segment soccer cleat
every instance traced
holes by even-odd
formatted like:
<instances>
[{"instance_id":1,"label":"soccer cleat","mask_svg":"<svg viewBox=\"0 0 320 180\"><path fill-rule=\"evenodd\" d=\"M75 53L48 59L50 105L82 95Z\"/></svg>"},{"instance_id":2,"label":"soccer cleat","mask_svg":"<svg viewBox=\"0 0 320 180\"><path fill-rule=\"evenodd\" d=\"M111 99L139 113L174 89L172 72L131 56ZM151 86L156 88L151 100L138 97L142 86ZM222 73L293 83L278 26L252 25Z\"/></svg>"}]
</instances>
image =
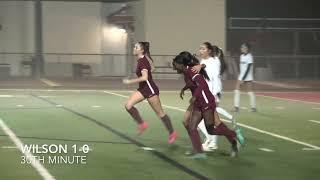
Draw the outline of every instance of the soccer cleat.
<instances>
[{"instance_id":1,"label":"soccer cleat","mask_svg":"<svg viewBox=\"0 0 320 180\"><path fill-rule=\"evenodd\" d=\"M174 143L174 142L177 138L177 133L178 132L174 131L169 135L168 144L170 144Z\"/></svg>"},{"instance_id":2,"label":"soccer cleat","mask_svg":"<svg viewBox=\"0 0 320 180\"><path fill-rule=\"evenodd\" d=\"M242 131L238 126L235 130L237 139L239 143L240 143L243 147L245 143L245 139L242 133Z\"/></svg>"},{"instance_id":3,"label":"soccer cleat","mask_svg":"<svg viewBox=\"0 0 320 180\"><path fill-rule=\"evenodd\" d=\"M203 160L207 159L207 155L204 153L197 153L193 155L189 158L196 160Z\"/></svg>"},{"instance_id":4,"label":"soccer cleat","mask_svg":"<svg viewBox=\"0 0 320 180\"><path fill-rule=\"evenodd\" d=\"M143 123L138 124L138 135L141 135L144 131L144 130L148 128L148 124L145 122L141 122Z\"/></svg>"},{"instance_id":5,"label":"soccer cleat","mask_svg":"<svg viewBox=\"0 0 320 180\"><path fill-rule=\"evenodd\" d=\"M230 157L234 158L238 156L239 149L237 141L233 144L232 143L231 150Z\"/></svg>"},{"instance_id":6,"label":"soccer cleat","mask_svg":"<svg viewBox=\"0 0 320 180\"><path fill-rule=\"evenodd\" d=\"M257 112L257 109L255 108L251 108L251 112Z\"/></svg>"}]
</instances>

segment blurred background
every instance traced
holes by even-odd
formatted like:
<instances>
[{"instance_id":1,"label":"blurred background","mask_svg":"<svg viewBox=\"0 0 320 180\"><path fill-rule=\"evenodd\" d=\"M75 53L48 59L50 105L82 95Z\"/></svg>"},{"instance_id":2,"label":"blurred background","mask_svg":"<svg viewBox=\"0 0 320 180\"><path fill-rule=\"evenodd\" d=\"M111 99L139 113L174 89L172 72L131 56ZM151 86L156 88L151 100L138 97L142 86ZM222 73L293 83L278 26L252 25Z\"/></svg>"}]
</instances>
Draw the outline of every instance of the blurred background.
<instances>
[{"instance_id":1,"label":"blurred background","mask_svg":"<svg viewBox=\"0 0 320 180\"><path fill-rule=\"evenodd\" d=\"M186 50L197 53L199 46L202 42L208 41L219 46L224 50L229 68L223 79L234 80L238 74L239 48L242 42L248 42L252 45L255 64L254 68L256 81L318 82L320 77L320 12L316 9L320 3L315 0L304 1L296 0L284 0L280 1L270 0L200 0L105 0L97 1L71 0L57 1L36 0L32 1L0 1L0 75L2 87L18 86L22 84L26 87L42 86L44 85L55 86L100 87L102 82L117 82L124 77L133 76L135 69L135 60L131 53L135 41L151 41L151 52L157 70L153 73L155 78L169 83L181 77L172 70L171 63L172 57L181 51Z\"/></svg>"}]
</instances>

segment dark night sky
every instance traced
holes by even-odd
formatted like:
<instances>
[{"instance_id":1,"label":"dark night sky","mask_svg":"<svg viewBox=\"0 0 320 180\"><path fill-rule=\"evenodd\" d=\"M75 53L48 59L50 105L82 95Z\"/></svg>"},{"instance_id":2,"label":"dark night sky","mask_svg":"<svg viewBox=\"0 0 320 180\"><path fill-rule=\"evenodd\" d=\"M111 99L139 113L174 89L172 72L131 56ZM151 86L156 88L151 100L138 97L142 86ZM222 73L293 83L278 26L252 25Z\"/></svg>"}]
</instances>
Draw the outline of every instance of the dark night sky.
<instances>
[{"instance_id":1,"label":"dark night sky","mask_svg":"<svg viewBox=\"0 0 320 180\"><path fill-rule=\"evenodd\" d=\"M288 18L320 18L320 0L227 0L227 13L228 17L257 17Z\"/></svg>"}]
</instances>

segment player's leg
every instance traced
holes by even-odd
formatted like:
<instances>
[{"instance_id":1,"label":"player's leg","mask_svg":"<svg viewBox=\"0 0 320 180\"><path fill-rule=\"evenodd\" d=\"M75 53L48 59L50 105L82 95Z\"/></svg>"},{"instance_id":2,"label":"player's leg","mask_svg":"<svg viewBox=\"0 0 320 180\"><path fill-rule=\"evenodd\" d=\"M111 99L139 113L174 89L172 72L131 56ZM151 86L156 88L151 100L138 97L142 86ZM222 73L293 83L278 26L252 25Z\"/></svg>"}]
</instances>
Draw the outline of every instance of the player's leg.
<instances>
[{"instance_id":1,"label":"player's leg","mask_svg":"<svg viewBox=\"0 0 320 180\"><path fill-rule=\"evenodd\" d=\"M183 122L183 126L184 126L187 132L190 139L191 141L191 137L189 125L191 120L191 114L193 109L193 105L189 105L189 106L184 114ZM187 151L186 153L187 155L191 155L195 152L191 151Z\"/></svg>"},{"instance_id":2,"label":"player's leg","mask_svg":"<svg viewBox=\"0 0 320 180\"><path fill-rule=\"evenodd\" d=\"M189 125L188 123L189 134L193 147L195 154L191 157L194 159L206 159L206 155L203 152L202 146L199 134L197 128L202 118L202 113L199 111L194 109L191 111Z\"/></svg>"},{"instance_id":3,"label":"player's leg","mask_svg":"<svg viewBox=\"0 0 320 180\"><path fill-rule=\"evenodd\" d=\"M245 83L246 85L248 94L250 101L251 110L252 112L256 112L256 100L255 95L253 91L253 82L251 81L249 81Z\"/></svg>"},{"instance_id":4,"label":"player's leg","mask_svg":"<svg viewBox=\"0 0 320 180\"><path fill-rule=\"evenodd\" d=\"M198 129L202 132L205 137L205 141L202 144L203 150L206 151L212 151L218 148L217 145L217 136L213 135L210 135L207 131L204 120L201 120L201 121L198 126Z\"/></svg>"},{"instance_id":5,"label":"player's leg","mask_svg":"<svg viewBox=\"0 0 320 180\"><path fill-rule=\"evenodd\" d=\"M155 95L147 99L150 105L157 115L162 121L169 133L169 138L168 143L171 144L175 141L177 137L177 133L174 130L171 121L169 117L163 110L160 99L158 95Z\"/></svg>"},{"instance_id":6,"label":"player's leg","mask_svg":"<svg viewBox=\"0 0 320 180\"><path fill-rule=\"evenodd\" d=\"M135 91L130 95L125 104L125 108L127 111L138 124L139 135L140 134L148 127L148 124L142 120L142 119L139 112L134 106L136 104L144 100L145 99L142 94L139 91Z\"/></svg>"},{"instance_id":7,"label":"player's leg","mask_svg":"<svg viewBox=\"0 0 320 180\"><path fill-rule=\"evenodd\" d=\"M224 109L220 107L216 107L216 111L220 114L226 117L227 119L232 120L233 116Z\"/></svg>"},{"instance_id":8,"label":"player's leg","mask_svg":"<svg viewBox=\"0 0 320 180\"><path fill-rule=\"evenodd\" d=\"M207 128L209 133L215 135L222 135L226 137L231 144L231 156L233 157L237 155L238 151L236 136L236 133L228 128L220 119L217 112L216 111L208 110L203 113L206 125Z\"/></svg>"},{"instance_id":9,"label":"player's leg","mask_svg":"<svg viewBox=\"0 0 320 180\"><path fill-rule=\"evenodd\" d=\"M234 111L237 112L239 111L240 99L240 89L241 81L239 80L237 80L236 85L234 92Z\"/></svg>"}]
</instances>

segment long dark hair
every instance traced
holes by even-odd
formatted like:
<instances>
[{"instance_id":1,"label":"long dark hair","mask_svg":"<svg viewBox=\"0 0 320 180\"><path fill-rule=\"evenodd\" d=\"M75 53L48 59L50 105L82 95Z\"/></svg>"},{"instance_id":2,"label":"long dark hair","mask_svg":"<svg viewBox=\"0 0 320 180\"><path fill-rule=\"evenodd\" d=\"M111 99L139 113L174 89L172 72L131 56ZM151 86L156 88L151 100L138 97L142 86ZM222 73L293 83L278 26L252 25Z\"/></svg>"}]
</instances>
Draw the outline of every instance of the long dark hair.
<instances>
[{"instance_id":1,"label":"long dark hair","mask_svg":"<svg viewBox=\"0 0 320 180\"><path fill-rule=\"evenodd\" d=\"M217 56L219 58L221 66L220 69L220 75L222 75L225 71L227 69L227 65L224 59L224 54L222 50L222 49L217 46L213 45L209 42L204 42L203 44L205 45L207 49L211 51L210 56L214 57Z\"/></svg>"},{"instance_id":2,"label":"long dark hair","mask_svg":"<svg viewBox=\"0 0 320 180\"><path fill-rule=\"evenodd\" d=\"M192 67L199 64L200 61L194 56L189 52L185 51L182 52L177 55L173 60L174 63L181 64L185 66L189 66ZM199 73L199 74L203 75L205 79L210 80L210 79L207 73L204 69L201 69Z\"/></svg>"},{"instance_id":3,"label":"long dark hair","mask_svg":"<svg viewBox=\"0 0 320 180\"><path fill-rule=\"evenodd\" d=\"M154 71L155 69L154 63L152 62L154 62L151 56L150 51L150 43L145 41L140 41L142 42L138 42L138 43L142 48L144 52L143 53L146 57L148 60L151 67L151 71Z\"/></svg>"}]
</instances>

